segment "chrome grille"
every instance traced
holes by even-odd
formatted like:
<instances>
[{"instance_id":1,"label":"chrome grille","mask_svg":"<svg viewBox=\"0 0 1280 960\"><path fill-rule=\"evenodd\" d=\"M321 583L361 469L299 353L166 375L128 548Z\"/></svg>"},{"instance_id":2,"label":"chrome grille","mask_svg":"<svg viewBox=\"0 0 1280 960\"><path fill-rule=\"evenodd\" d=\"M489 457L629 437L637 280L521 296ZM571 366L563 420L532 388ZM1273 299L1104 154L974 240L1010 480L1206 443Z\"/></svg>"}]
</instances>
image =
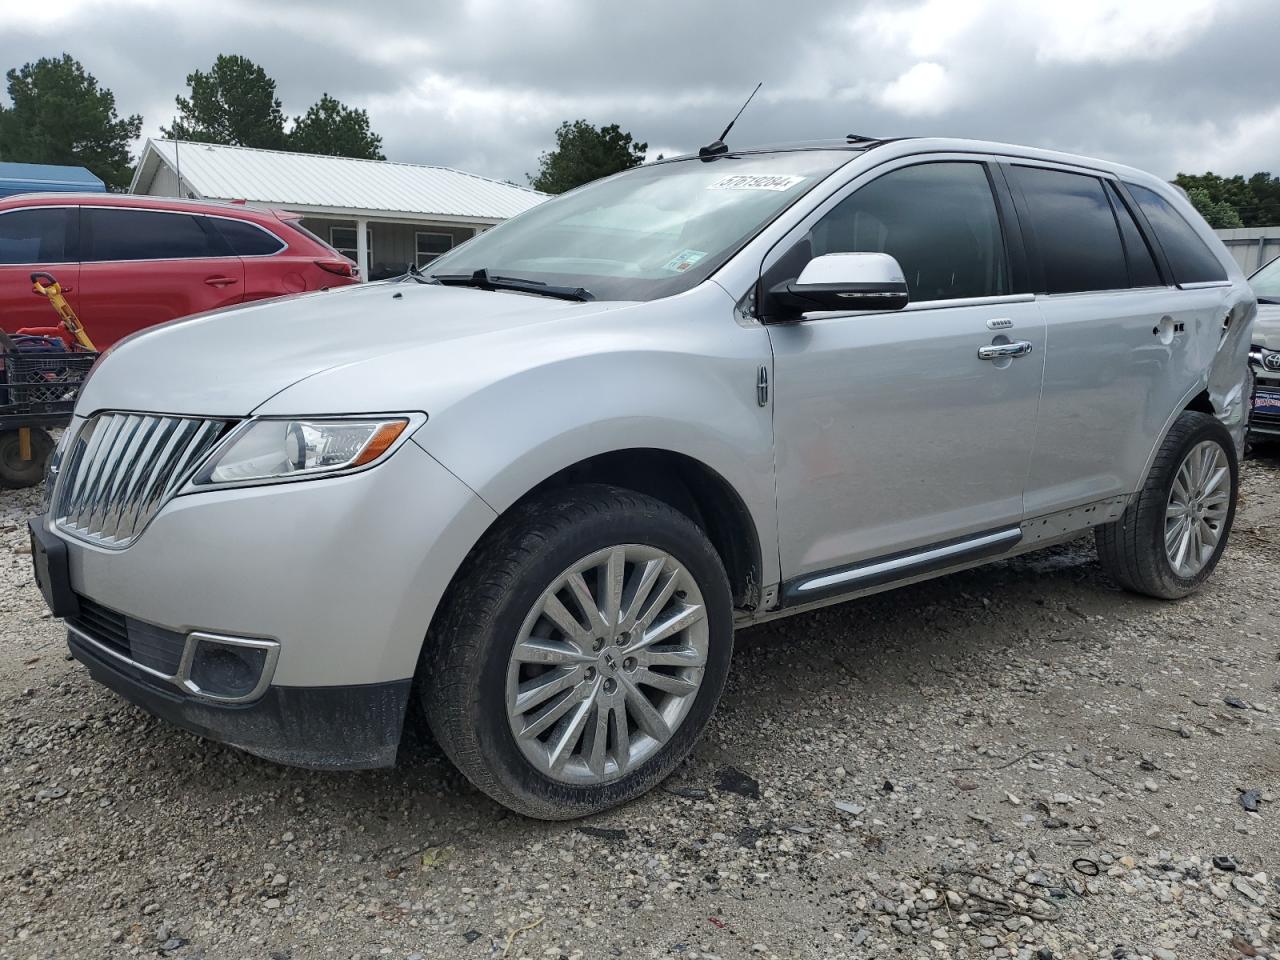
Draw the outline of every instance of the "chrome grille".
<instances>
[{"instance_id":1,"label":"chrome grille","mask_svg":"<svg viewBox=\"0 0 1280 960\"><path fill-rule=\"evenodd\" d=\"M56 525L75 536L108 548L125 548L139 535L162 505L172 496L227 429L228 421L221 420L128 413L101 413L85 422L62 455L52 503Z\"/></svg>"}]
</instances>

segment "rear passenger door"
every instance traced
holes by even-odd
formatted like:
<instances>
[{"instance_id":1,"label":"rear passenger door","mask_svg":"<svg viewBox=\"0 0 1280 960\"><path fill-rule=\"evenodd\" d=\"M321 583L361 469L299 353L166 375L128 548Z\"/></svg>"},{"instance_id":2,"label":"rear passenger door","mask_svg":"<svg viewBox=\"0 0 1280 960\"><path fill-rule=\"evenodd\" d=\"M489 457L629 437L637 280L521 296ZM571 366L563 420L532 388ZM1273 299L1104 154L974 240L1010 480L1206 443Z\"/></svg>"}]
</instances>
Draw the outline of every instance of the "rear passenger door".
<instances>
[{"instance_id":1,"label":"rear passenger door","mask_svg":"<svg viewBox=\"0 0 1280 960\"><path fill-rule=\"evenodd\" d=\"M47 272L58 281L74 310L78 308L77 215L77 206L40 205L0 212L0 328L10 333L25 327L52 327L58 325L59 318L47 300L33 292L31 277L32 272Z\"/></svg>"},{"instance_id":2,"label":"rear passenger door","mask_svg":"<svg viewBox=\"0 0 1280 960\"><path fill-rule=\"evenodd\" d=\"M1034 289L1047 332L1044 384L1026 500L1028 518L1132 493L1140 483L1151 450L1194 377L1184 375L1197 360L1189 326L1210 321L1214 298L1170 284L1165 259L1151 241L1130 194L1114 179L1089 172L1028 161L1005 166L1028 251Z\"/></svg>"},{"instance_id":3,"label":"rear passenger door","mask_svg":"<svg viewBox=\"0 0 1280 960\"><path fill-rule=\"evenodd\" d=\"M240 302L244 291L244 266L208 218L194 213L108 206L81 208L82 256L79 313L95 344L102 348L129 334L158 323Z\"/></svg>"},{"instance_id":4,"label":"rear passenger door","mask_svg":"<svg viewBox=\"0 0 1280 960\"><path fill-rule=\"evenodd\" d=\"M213 224L236 255L240 257L244 270L244 286L241 298L248 301L281 296L306 290L307 284L302 272L304 268L314 269L312 261L307 259L302 266L286 254L286 244L279 236L258 224L250 221L211 216L208 221Z\"/></svg>"},{"instance_id":5,"label":"rear passenger door","mask_svg":"<svg viewBox=\"0 0 1280 960\"><path fill-rule=\"evenodd\" d=\"M802 322L768 326L774 353L774 423L783 603L795 604L861 588L880 577L900 578L930 563L945 564L1009 549L1023 514L1023 492L1033 444L1044 347L1043 324L1030 294L1014 294L1020 283L1003 228L1011 213L996 196L988 165L968 157L890 163L870 173L819 207L766 260L762 284L767 289L794 277L813 256L841 252L885 252L898 259L908 283L911 304L901 312L813 313ZM982 359L982 347L1023 344L1018 357Z\"/></svg>"}]
</instances>

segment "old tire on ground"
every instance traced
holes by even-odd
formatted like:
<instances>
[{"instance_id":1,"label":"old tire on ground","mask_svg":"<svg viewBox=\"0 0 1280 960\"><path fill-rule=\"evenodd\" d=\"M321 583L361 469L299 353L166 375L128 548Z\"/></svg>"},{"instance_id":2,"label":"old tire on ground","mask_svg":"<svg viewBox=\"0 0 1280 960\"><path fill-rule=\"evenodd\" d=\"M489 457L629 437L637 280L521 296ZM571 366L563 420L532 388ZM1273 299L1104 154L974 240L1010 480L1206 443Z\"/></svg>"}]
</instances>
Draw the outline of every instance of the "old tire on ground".
<instances>
[{"instance_id":1,"label":"old tire on ground","mask_svg":"<svg viewBox=\"0 0 1280 960\"><path fill-rule=\"evenodd\" d=\"M44 429L30 428L31 459L23 460L21 454L20 430L0 431L0 487L15 489L35 486L43 480L47 461L55 446L53 439Z\"/></svg>"},{"instance_id":2,"label":"old tire on ground","mask_svg":"<svg viewBox=\"0 0 1280 960\"><path fill-rule=\"evenodd\" d=\"M568 819L597 812L632 799L658 784L688 754L714 711L727 674L733 643L732 600L721 560L701 529L688 517L659 500L616 487L593 484L555 490L518 505L476 546L453 580L430 629L420 665L421 693L430 728L446 754L473 784L510 809L541 819Z\"/></svg>"},{"instance_id":3,"label":"old tire on ground","mask_svg":"<svg viewBox=\"0 0 1280 960\"><path fill-rule=\"evenodd\" d=\"M1179 415L1160 448L1145 483L1119 520L1095 528L1095 540L1100 562L1114 580L1126 590L1162 599L1178 599L1195 591L1211 575L1227 543L1234 517L1238 482L1238 465L1235 447L1228 430L1214 417L1204 413L1187 411Z\"/></svg>"}]
</instances>

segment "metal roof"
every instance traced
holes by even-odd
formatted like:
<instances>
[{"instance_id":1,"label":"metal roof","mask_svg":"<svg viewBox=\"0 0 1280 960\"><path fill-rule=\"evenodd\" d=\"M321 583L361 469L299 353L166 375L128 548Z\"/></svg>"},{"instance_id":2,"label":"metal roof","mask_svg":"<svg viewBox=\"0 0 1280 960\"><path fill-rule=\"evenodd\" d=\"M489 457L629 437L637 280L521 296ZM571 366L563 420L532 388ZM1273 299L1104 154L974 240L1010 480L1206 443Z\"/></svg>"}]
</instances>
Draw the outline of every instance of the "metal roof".
<instances>
[{"instance_id":1,"label":"metal roof","mask_svg":"<svg viewBox=\"0 0 1280 960\"><path fill-rule=\"evenodd\" d=\"M82 166L72 166L10 162L0 162L0 196L32 192L67 191L85 191L102 192L106 189L103 181Z\"/></svg>"},{"instance_id":2,"label":"metal roof","mask_svg":"<svg viewBox=\"0 0 1280 960\"><path fill-rule=\"evenodd\" d=\"M144 194L161 164L180 174L183 192L210 199L237 199L301 210L375 214L379 213L492 221L509 218L546 200L547 195L535 190L442 167L318 155L182 141L148 139L129 191Z\"/></svg>"}]
</instances>

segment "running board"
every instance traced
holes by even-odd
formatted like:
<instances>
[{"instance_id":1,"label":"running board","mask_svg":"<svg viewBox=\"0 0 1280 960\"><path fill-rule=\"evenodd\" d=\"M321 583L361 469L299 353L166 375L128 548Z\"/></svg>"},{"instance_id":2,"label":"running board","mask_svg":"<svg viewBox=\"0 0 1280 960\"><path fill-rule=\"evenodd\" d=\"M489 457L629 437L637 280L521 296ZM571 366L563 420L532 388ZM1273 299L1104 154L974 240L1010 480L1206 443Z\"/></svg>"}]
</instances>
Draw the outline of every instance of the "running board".
<instances>
[{"instance_id":1,"label":"running board","mask_svg":"<svg viewBox=\"0 0 1280 960\"><path fill-rule=\"evenodd\" d=\"M783 584L781 595L781 607L799 606L832 597L873 588L943 570L950 567L1004 554L1020 543L1023 535L1020 527L1012 527L972 537L951 541L834 570L796 578Z\"/></svg>"}]
</instances>

